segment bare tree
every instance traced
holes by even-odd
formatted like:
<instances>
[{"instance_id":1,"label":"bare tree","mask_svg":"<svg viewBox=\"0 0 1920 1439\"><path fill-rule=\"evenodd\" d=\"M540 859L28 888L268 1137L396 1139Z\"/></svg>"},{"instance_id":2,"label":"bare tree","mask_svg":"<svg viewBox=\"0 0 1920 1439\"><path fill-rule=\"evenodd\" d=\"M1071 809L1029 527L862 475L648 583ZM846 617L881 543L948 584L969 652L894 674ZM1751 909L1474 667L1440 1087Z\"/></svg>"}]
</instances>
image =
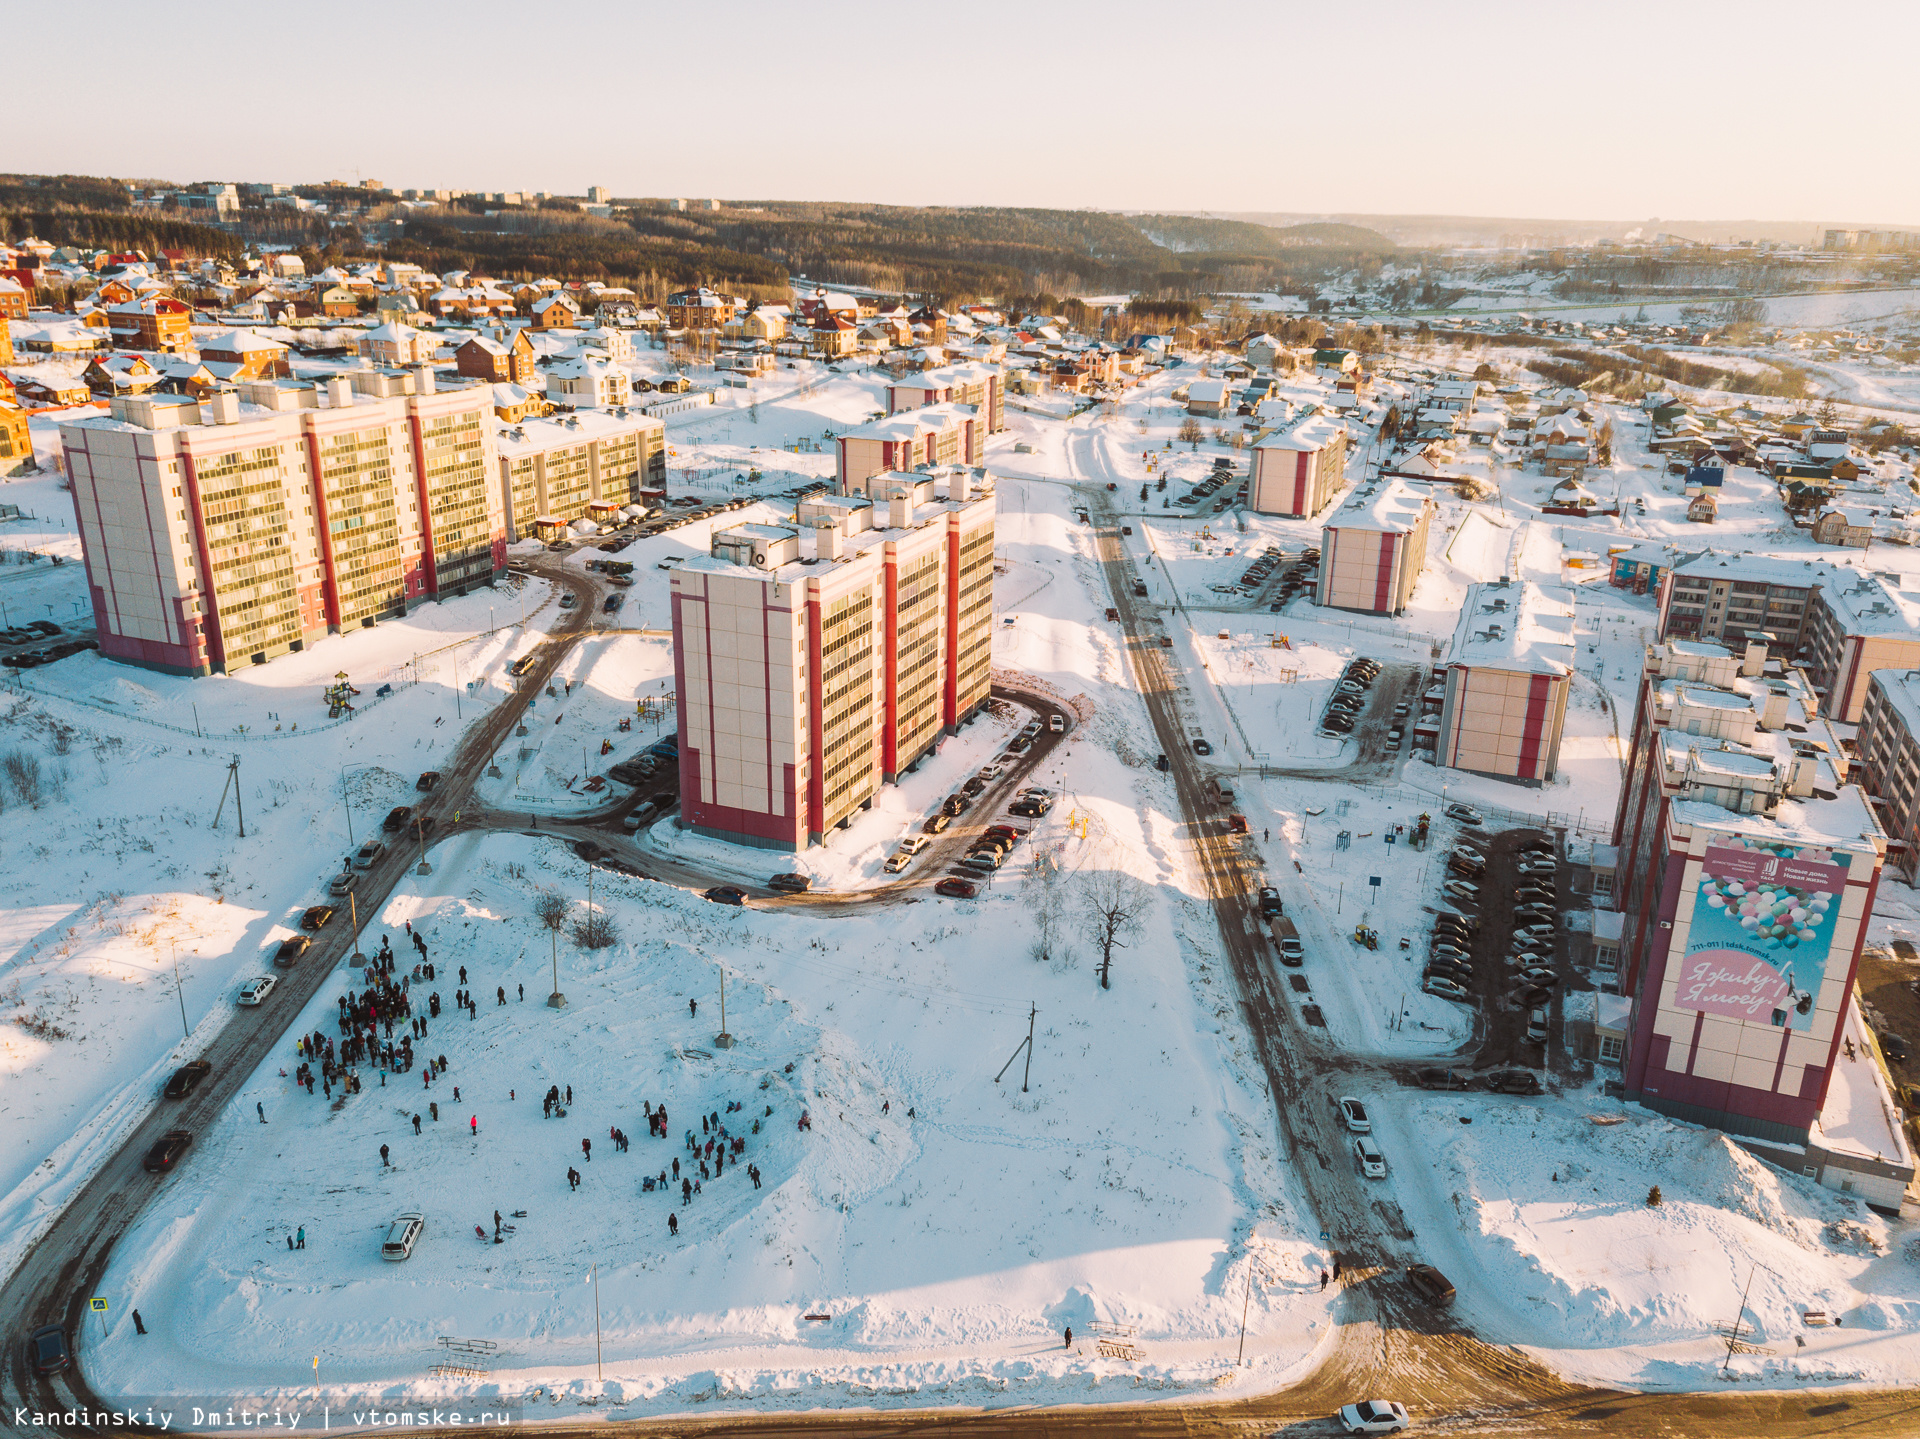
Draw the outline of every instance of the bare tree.
<instances>
[{"instance_id":1,"label":"bare tree","mask_svg":"<svg viewBox=\"0 0 1920 1439\"><path fill-rule=\"evenodd\" d=\"M555 890L543 890L534 904L534 916L549 930L552 943L553 993L558 994L557 973L557 938L567 919L569 906L565 898Z\"/></svg>"},{"instance_id":2,"label":"bare tree","mask_svg":"<svg viewBox=\"0 0 1920 1439\"><path fill-rule=\"evenodd\" d=\"M573 924L571 935L576 945L584 949L595 949L609 947L619 940L619 930L612 918L603 911L591 910Z\"/></svg>"},{"instance_id":3,"label":"bare tree","mask_svg":"<svg viewBox=\"0 0 1920 1439\"><path fill-rule=\"evenodd\" d=\"M1192 448L1196 449L1203 436L1202 428L1197 418L1190 414L1182 421L1177 438L1183 442L1188 442Z\"/></svg>"},{"instance_id":4,"label":"bare tree","mask_svg":"<svg viewBox=\"0 0 1920 1439\"><path fill-rule=\"evenodd\" d=\"M1033 937L1029 953L1036 962L1047 963L1068 958L1064 935L1067 913L1066 893L1056 858L1051 854L1036 853L1032 868L1032 881L1023 892L1027 900Z\"/></svg>"},{"instance_id":5,"label":"bare tree","mask_svg":"<svg viewBox=\"0 0 1920 1439\"><path fill-rule=\"evenodd\" d=\"M1102 989L1110 988L1110 971L1114 950L1128 947L1124 941L1137 933L1143 916L1151 901L1151 894L1146 886L1122 869L1111 866L1084 873L1078 895L1080 913L1092 931L1093 941L1100 953L1098 971Z\"/></svg>"}]
</instances>

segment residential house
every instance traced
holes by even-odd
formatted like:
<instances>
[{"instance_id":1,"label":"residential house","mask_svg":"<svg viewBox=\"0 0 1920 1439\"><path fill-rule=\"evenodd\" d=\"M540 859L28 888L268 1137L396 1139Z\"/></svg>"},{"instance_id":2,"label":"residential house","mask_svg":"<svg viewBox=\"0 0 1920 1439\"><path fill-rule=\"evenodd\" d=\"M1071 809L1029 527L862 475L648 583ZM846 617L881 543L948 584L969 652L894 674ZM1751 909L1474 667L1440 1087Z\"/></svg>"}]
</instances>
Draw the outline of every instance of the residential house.
<instances>
[{"instance_id":1,"label":"residential house","mask_svg":"<svg viewBox=\"0 0 1920 1439\"><path fill-rule=\"evenodd\" d=\"M1834 507L1824 511L1816 517L1809 532L1811 537L1817 543L1863 549L1870 548L1873 537L1873 521L1864 509Z\"/></svg>"},{"instance_id":2,"label":"residential house","mask_svg":"<svg viewBox=\"0 0 1920 1439\"><path fill-rule=\"evenodd\" d=\"M677 330L721 330L734 316L741 302L703 286L695 289L671 293L667 300L668 327Z\"/></svg>"},{"instance_id":3,"label":"residential house","mask_svg":"<svg viewBox=\"0 0 1920 1439\"><path fill-rule=\"evenodd\" d=\"M0 375L0 476L10 477L29 472L35 468L28 411L17 403L10 384Z\"/></svg>"},{"instance_id":4,"label":"residential house","mask_svg":"<svg viewBox=\"0 0 1920 1439\"><path fill-rule=\"evenodd\" d=\"M1218 417L1230 410L1234 402L1235 392L1230 382L1222 378L1204 377L1190 381L1187 390L1187 412L1195 416Z\"/></svg>"},{"instance_id":5,"label":"residential house","mask_svg":"<svg viewBox=\"0 0 1920 1439\"><path fill-rule=\"evenodd\" d=\"M722 327L723 338L728 343L744 345L763 344L772 345L784 339L787 333L786 319L782 312L768 307L755 306L735 316Z\"/></svg>"},{"instance_id":6,"label":"residential house","mask_svg":"<svg viewBox=\"0 0 1920 1439\"><path fill-rule=\"evenodd\" d=\"M1313 351L1312 363L1315 373L1330 378L1337 378L1353 374L1358 369L1359 357L1354 352L1342 349L1324 348Z\"/></svg>"},{"instance_id":7,"label":"residential house","mask_svg":"<svg viewBox=\"0 0 1920 1439\"><path fill-rule=\"evenodd\" d=\"M534 346L527 332L521 328L488 335L476 335L455 347L454 354L457 373L491 382L507 382L528 388L540 386Z\"/></svg>"},{"instance_id":8,"label":"residential house","mask_svg":"<svg viewBox=\"0 0 1920 1439\"><path fill-rule=\"evenodd\" d=\"M93 397L90 387L82 376L62 376L55 374L37 373L31 376L24 376L13 382L18 400L35 407L71 406L89 403Z\"/></svg>"},{"instance_id":9,"label":"residential house","mask_svg":"<svg viewBox=\"0 0 1920 1439\"><path fill-rule=\"evenodd\" d=\"M108 326L116 343L134 349L175 353L193 349L190 308L182 302L163 296L145 300L134 300L106 307Z\"/></svg>"},{"instance_id":10,"label":"residential house","mask_svg":"<svg viewBox=\"0 0 1920 1439\"><path fill-rule=\"evenodd\" d=\"M251 331L236 329L212 338L200 344L198 350L200 361L212 366L232 368L214 372L222 378L231 381L291 377L291 370L285 345Z\"/></svg>"},{"instance_id":11,"label":"residential house","mask_svg":"<svg viewBox=\"0 0 1920 1439\"><path fill-rule=\"evenodd\" d=\"M1835 575L1851 578L1856 571L1819 562L1780 559L1747 553L1731 554L1710 550L1672 567L1660 581L1658 637L1713 641L1737 647L1759 640L1777 657L1790 658L1798 653L1810 622L1811 601L1821 585L1835 582Z\"/></svg>"},{"instance_id":12,"label":"residential house","mask_svg":"<svg viewBox=\"0 0 1920 1439\"><path fill-rule=\"evenodd\" d=\"M1714 491L1702 491L1692 496L1688 503L1686 514L1688 521L1696 523L1714 523L1717 517L1718 497Z\"/></svg>"},{"instance_id":13,"label":"residential house","mask_svg":"<svg viewBox=\"0 0 1920 1439\"><path fill-rule=\"evenodd\" d=\"M612 409L628 405L633 397L630 373L618 365L589 353L577 359L565 360L553 365L547 372L545 397L557 407L576 410L595 409Z\"/></svg>"},{"instance_id":14,"label":"residential house","mask_svg":"<svg viewBox=\"0 0 1920 1439\"><path fill-rule=\"evenodd\" d=\"M81 374L92 394L106 397L129 394L140 395L158 387L162 379L161 371L143 355L117 353L95 358Z\"/></svg>"},{"instance_id":15,"label":"residential house","mask_svg":"<svg viewBox=\"0 0 1920 1439\"><path fill-rule=\"evenodd\" d=\"M858 346L859 328L857 324L838 315L828 314L812 322L808 339L808 350L816 358L830 360L853 354Z\"/></svg>"},{"instance_id":16,"label":"residential house","mask_svg":"<svg viewBox=\"0 0 1920 1439\"><path fill-rule=\"evenodd\" d=\"M1287 353L1287 348L1284 343L1272 335L1263 332L1249 337L1244 343L1243 353L1247 361L1255 367L1273 370Z\"/></svg>"},{"instance_id":17,"label":"residential house","mask_svg":"<svg viewBox=\"0 0 1920 1439\"><path fill-rule=\"evenodd\" d=\"M359 337L356 346L358 354L376 366L387 367L410 367L417 364L432 364L437 350L437 341L429 334L404 323L386 323L366 332Z\"/></svg>"},{"instance_id":18,"label":"residential house","mask_svg":"<svg viewBox=\"0 0 1920 1439\"><path fill-rule=\"evenodd\" d=\"M654 417L583 408L550 418L529 418L498 430L500 496L511 539L523 539L565 527L596 514L638 503L643 490L663 488L666 482L665 424ZM501 390L514 387L495 386L496 413Z\"/></svg>"},{"instance_id":19,"label":"residential house","mask_svg":"<svg viewBox=\"0 0 1920 1439\"><path fill-rule=\"evenodd\" d=\"M11 319L26 320L29 316L29 294L26 288L12 277L0 277L0 321Z\"/></svg>"},{"instance_id":20,"label":"residential house","mask_svg":"<svg viewBox=\"0 0 1920 1439\"><path fill-rule=\"evenodd\" d=\"M541 394L527 390L519 385L504 381L492 384L494 411L497 419L508 425L516 425L526 419L543 417L553 412L553 407Z\"/></svg>"},{"instance_id":21,"label":"residential house","mask_svg":"<svg viewBox=\"0 0 1920 1439\"><path fill-rule=\"evenodd\" d=\"M581 316L580 304L568 294L555 293L533 302L529 311L533 328L537 330L567 329L577 327Z\"/></svg>"}]
</instances>

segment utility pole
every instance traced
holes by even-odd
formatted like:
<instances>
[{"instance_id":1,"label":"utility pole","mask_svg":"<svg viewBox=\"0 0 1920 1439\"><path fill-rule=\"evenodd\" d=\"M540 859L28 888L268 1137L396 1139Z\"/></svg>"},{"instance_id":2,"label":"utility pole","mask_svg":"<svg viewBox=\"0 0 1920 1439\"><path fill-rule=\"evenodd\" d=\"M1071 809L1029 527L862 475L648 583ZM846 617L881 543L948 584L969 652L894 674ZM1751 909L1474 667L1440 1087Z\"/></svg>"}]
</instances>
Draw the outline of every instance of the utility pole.
<instances>
[{"instance_id":1,"label":"utility pole","mask_svg":"<svg viewBox=\"0 0 1920 1439\"><path fill-rule=\"evenodd\" d=\"M172 965L176 981L176 992L179 1003L183 1027L183 1037L190 1041L191 1035L184 1006L184 997L177 959L177 942L170 939L170 948L172 952ZM192 951L197 954L197 949Z\"/></svg>"},{"instance_id":2,"label":"utility pole","mask_svg":"<svg viewBox=\"0 0 1920 1439\"><path fill-rule=\"evenodd\" d=\"M726 1000L725 987L725 967L716 961L716 965L719 970L720 990L721 1028L714 1041L717 1048L726 1049L733 1047L734 1040L727 1028L725 1005Z\"/></svg>"},{"instance_id":3,"label":"utility pole","mask_svg":"<svg viewBox=\"0 0 1920 1439\"><path fill-rule=\"evenodd\" d=\"M236 753L231 763L230 770L232 776L238 824L239 838L245 839L244 815L240 781L238 772L240 762Z\"/></svg>"},{"instance_id":4,"label":"utility pole","mask_svg":"<svg viewBox=\"0 0 1920 1439\"><path fill-rule=\"evenodd\" d=\"M352 932L353 950L350 961L350 968L363 968L366 963L366 957L360 948L360 934L357 916L357 897L353 889L348 889L348 896L350 903L350 921Z\"/></svg>"},{"instance_id":5,"label":"utility pole","mask_svg":"<svg viewBox=\"0 0 1920 1439\"><path fill-rule=\"evenodd\" d=\"M1033 1042L1034 1024L1037 1013L1037 1005L1030 1001L1030 1023L1027 1044L1026 1060L1023 1072L1023 1093L1028 1092L1033 1048Z\"/></svg>"},{"instance_id":6,"label":"utility pole","mask_svg":"<svg viewBox=\"0 0 1920 1439\"><path fill-rule=\"evenodd\" d=\"M598 1300L597 1275L597 1262L592 1269L596 1326L596 1368L597 1380L603 1381L600 1315Z\"/></svg>"}]
</instances>

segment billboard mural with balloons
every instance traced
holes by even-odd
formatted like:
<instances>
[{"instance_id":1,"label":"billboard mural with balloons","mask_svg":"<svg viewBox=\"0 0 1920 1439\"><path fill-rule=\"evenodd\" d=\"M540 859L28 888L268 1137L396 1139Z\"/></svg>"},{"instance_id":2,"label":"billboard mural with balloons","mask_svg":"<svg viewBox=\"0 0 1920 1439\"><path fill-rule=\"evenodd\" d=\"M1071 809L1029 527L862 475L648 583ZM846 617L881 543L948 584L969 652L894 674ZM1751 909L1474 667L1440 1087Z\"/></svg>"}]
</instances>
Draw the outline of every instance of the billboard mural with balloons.
<instances>
[{"instance_id":1,"label":"billboard mural with balloons","mask_svg":"<svg viewBox=\"0 0 1920 1439\"><path fill-rule=\"evenodd\" d=\"M1848 872L1846 857L1821 848L1808 848L1730 837L1707 848L1674 1000L1677 1007L1803 1031L1811 1030Z\"/></svg>"}]
</instances>

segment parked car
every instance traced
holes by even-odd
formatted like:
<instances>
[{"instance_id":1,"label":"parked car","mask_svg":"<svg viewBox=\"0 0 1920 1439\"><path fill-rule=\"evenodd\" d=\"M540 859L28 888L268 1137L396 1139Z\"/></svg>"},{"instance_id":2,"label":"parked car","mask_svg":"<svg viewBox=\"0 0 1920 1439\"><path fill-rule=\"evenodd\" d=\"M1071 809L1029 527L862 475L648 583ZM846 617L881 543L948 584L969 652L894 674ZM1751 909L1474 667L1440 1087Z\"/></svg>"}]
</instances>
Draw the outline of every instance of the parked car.
<instances>
[{"instance_id":1,"label":"parked car","mask_svg":"<svg viewBox=\"0 0 1920 1439\"><path fill-rule=\"evenodd\" d=\"M736 886L723 885L710 888L703 892L703 897L712 902L736 906L745 906L748 897L745 891Z\"/></svg>"},{"instance_id":2,"label":"parked car","mask_svg":"<svg viewBox=\"0 0 1920 1439\"><path fill-rule=\"evenodd\" d=\"M1432 1090L1463 1091L1472 1088L1473 1079L1470 1073L1451 1068L1423 1068L1417 1071L1416 1077L1421 1089Z\"/></svg>"},{"instance_id":3,"label":"parked car","mask_svg":"<svg viewBox=\"0 0 1920 1439\"><path fill-rule=\"evenodd\" d=\"M1423 982L1422 987L1424 992L1434 996L1455 1001L1469 1001L1471 997L1467 990L1455 982L1437 976Z\"/></svg>"},{"instance_id":4,"label":"parked car","mask_svg":"<svg viewBox=\"0 0 1920 1439\"><path fill-rule=\"evenodd\" d=\"M1357 1167L1363 1176L1370 1179L1387 1177L1387 1167L1384 1156L1370 1136L1363 1135L1353 1140L1352 1149Z\"/></svg>"},{"instance_id":5,"label":"parked car","mask_svg":"<svg viewBox=\"0 0 1920 1439\"><path fill-rule=\"evenodd\" d=\"M206 1060L193 1060L184 1065L171 1076L163 1090L163 1096L168 1099L181 1099L190 1094L211 1071L212 1065Z\"/></svg>"},{"instance_id":6,"label":"parked car","mask_svg":"<svg viewBox=\"0 0 1920 1439\"><path fill-rule=\"evenodd\" d=\"M1302 943L1296 938L1284 938L1279 941L1279 951L1282 964L1288 967L1301 967L1304 962L1304 949Z\"/></svg>"},{"instance_id":7,"label":"parked car","mask_svg":"<svg viewBox=\"0 0 1920 1439\"><path fill-rule=\"evenodd\" d=\"M961 793L970 799L976 797L988 787L989 781L983 779L976 775L965 782L961 788Z\"/></svg>"},{"instance_id":8,"label":"parked car","mask_svg":"<svg viewBox=\"0 0 1920 1439\"><path fill-rule=\"evenodd\" d=\"M1282 900L1277 889L1270 886L1262 886L1259 891L1260 912L1263 918L1271 918L1281 915L1284 909Z\"/></svg>"},{"instance_id":9,"label":"parked car","mask_svg":"<svg viewBox=\"0 0 1920 1439\"><path fill-rule=\"evenodd\" d=\"M930 816L923 824L922 828L924 833L932 835L941 833L951 825L953 816L943 810Z\"/></svg>"},{"instance_id":10,"label":"parked car","mask_svg":"<svg viewBox=\"0 0 1920 1439\"><path fill-rule=\"evenodd\" d=\"M936 893L946 897L963 898L972 898L978 895L978 885L971 881L958 878L947 878L940 881L935 887Z\"/></svg>"},{"instance_id":11,"label":"parked car","mask_svg":"<svg viewBox=\"0 0 1920 1439\"><path fill-rule=\"evenodd\" d=\"M904 838L899 845L899 851L906 853L911 856L916 856L931 847L931 841L923 836L915 835Z\"/></svg>"},{"instance_id":12,"label":"parked car","mask_svg":"<svg viewBox=\"0 0 1920 1439\"><path fill-rule=\"evenodd\" d=\"M402 1262L409 1258L424 1228L424 1217L417 1212L399 1215L389 1226L381 1246L381 1258L391 1262Z\"/></svg>"},{"instance_id":13,"label":"parked car","mask_svg":"<svg viewBox=\"0 0 1920 1439\"><path fill-rule=\"evenodd\" d=\"M1192 741L1192 748L1194 755L1205 756L1212 754L1212 748L1209 742L1203 738L1197 738Z\"/></svg>"},{"instance_id":14,"label":"parked car","mask_svg":"<svg viewBox=\"0 0 1920 1439\"><path fill-rule=\"evenodd\" d=\"M1553 986L1559 982L1559 976L1553 969L1542 966L1529 966L1520 971L1517 978L1530 984L1545 986Z\"/></svg>"},{"instance_id":15,"label":"parked car","mask_svg":"<svg viewBox=\"0 0 1920 1439\"><path fill-rule=\"evenodd\" d=\"M1541 924L1537 923L1516 927L1513 932L1513 940L1542 940L1551 942L1555 936L1555 927L1551 924Z\"/></svg>"},{"instance_id":16,"label":"parked car","mask_svg":"<svg viewBox=\"0 0 1920 1439\"><path fill-rule=\"evenodd\" d=\"M809 890L811 883L811 876L796 872L778 874L771 877L768 882L769 887L778 891L790 893L804 893Z\"/></svg>"},{"instance_id":17,"label":"parked car","mask_svg":"<svg viewBox=\"0 0 1920 1439\"><path fill-rule=\"evenodd\" d=\"M346 897L357 885L358 875L351 870L345 870L333 877L328 886L330 895L337 897Z\"/></svg>"},{"instance_id":18,"label":"parked car","mask_svg":"<svg viewBox=\"0 0 1920 1439\"><path fill-rule=\"evenodd\" d=\"M1549 1014L1545 1005L1538 1005L1529 1010L1526 1034L1528 1041L1534 1043L1545 1043L1549 1034Z\"/></svg>"},{"instance_id":19,"label":"parked car","mask_svg":"<svg viewBox=\"0 0 1920 1439\"><path fill-rule=\"evenodd\" d=\"M1544 1091L1538 1075L1526 1069L1504 1069L1490 1072L1484 1077L1489 1090L1507 1094L1536 1095Z\"/></svg>"},{"instance_id":20,"label":"parked car","mask_svg":"<svg viewBox=\"0 0 1920 1439\"><path fill-rule=\"evenodd\" d=\"M910 852L902 849L896 851L885 860L882 867L885 873L894 874L900 873L910 866L915 856Z\"/></svg>"},{"instance_id":21,"label":"parked car","mask_svg":"<svg viewBox=\"0 0 1920 1439\"><path fill-rule=\"evenodd\" d=\"M71 1347L65 1332L59 1325L48 1325L32 1331L27 1342L27 1356L34 1373L41 1376L51 1375L71 1368L72 1356Z\"/></svg>"},{"instance_id":22,"label":"parked car","mask_svg":"<svg viewBox=\"0 0 1920 1439\"><path fill-rule=\"evenodd\" d=\"M1453 1300L1456 1292L1454 1287L1438 1269L1426 1264L1407 1265L1406 1274L1410 1286L1430 1304L1447 1304Z\"/></svg>"},{"instance_id":23,"label":"parked car","mask_svg":"<svg viewBox=\"0 0 1920 1439\"><path fill-rule=\"evenodd\" d=\"M385 853L386 847L382 840L370 839L362 844L355 854L353 861L354 868L361 870L371 869Z\"/></svg>"},{"instance_id":24,"label":"parked car","mask_svg":"<svg viewBox=\"0 0 1920 1439\"><path fill-rule=\"evenodd\" d=\"M602 606L603 612L607 614L617 613L622 607L625 597L620 593L616 592L606 596Z\"/></svg>"},{"instance_id":25,"label":"parked car","mask_svg":"<svg viewBox=\"0 0 1920 1439\"><path fill-rule=\"evenodd\" d=\"M273 962L278 967L289 967L302 957L311 946L312 940L310 936L303 934L297 934L282 941L276 950Z\"/></svg>"},{"instance_id":26,"label":"parked car","mask_svg":"<svg viewBox=\"0 0 1920 1439\"><path fill-rule=\"evenodd\" d=\"M1906 1062L1910 1053L1907 1041L1897 1033L1887 1032L1877 1032L1876 1038L1882 1052L1890 1061L1902 1063Z\"/></svg>"},{"instance_id":27,"label":"parked car","mask_svg":"<svg viewBox=\"0 0 1920 1439\"><path fill-rule=\"evenodd\" d=\"M179 1158L192 1143L193 1135L189 1130L176 1128L169 1130L151 1146L143 1160L143 1168L150 1173L170 1171Z\"/></svg>"},{"instance_id":28,"label":"parked car","mask_svg":"<svg viewBox=\"0 0 1920 1439\"><path fill-rule=\"evenodd\" d=\"M1447 805L1444 811L1446 816L1460 823L1470 825L1481 825L1484 821L1478 812L1468 805L1455 803Z\"/></svg>"},{"instance_id":29,"label":"parked car","mask_svg":"<svg viewBox=\"0 0 1920 1439\"><path fill-rule=\"evenodd\" d=\"M1448 880L1442 887L1443 894L1458 903L1478 905L1479 899L1477 886L1462 880Z\"/></svg>"},{"instance_id":30,"label":"parked car","mask_svg":"<svg viewBox=\"0 0 1920 1439\"><path fill-rule=\"evenodd\" d=\"M1371 1132L1371 1121L1363 1102L1353 1097L1341 1097L1338 1102L1344 1124L1350 1132L1363 1134Z\"/></svg>"},{"instance_id":31,"label":"parked car","mask_svg":"<svg viewBox=\"0 0 1920 1439\"><path fill-rule=\"evenodd\" d=\"M335 914L335 908L325 905L317 905L306 908L300 919L300 927L307 931L316 932L324 928Z\"/></svg>"}]
</instances>

